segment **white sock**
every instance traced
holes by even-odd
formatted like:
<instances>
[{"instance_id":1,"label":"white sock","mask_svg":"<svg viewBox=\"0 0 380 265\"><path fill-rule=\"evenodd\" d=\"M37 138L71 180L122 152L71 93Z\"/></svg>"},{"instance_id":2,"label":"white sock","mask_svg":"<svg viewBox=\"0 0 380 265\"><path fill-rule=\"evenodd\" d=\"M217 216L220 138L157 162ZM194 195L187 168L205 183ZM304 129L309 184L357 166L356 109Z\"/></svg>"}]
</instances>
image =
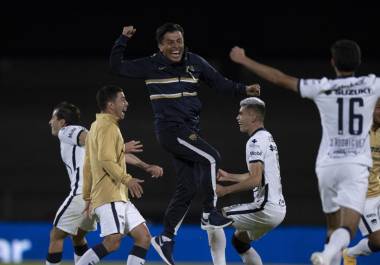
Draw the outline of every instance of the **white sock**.
<instances>
[{"instance_id":1,"label":"white sock","mask_svg":"<svg viewBox=\"0 0 380 265\"><path fill-rule=\"evenodd\" d=\"M251 248L246 251L245 253L239 254L242 259L243 263L247 265L263 265L261 258L257 252L251 247Z\"/></svg>"},{"instance_id":2,"label":"white sock","mask_svg":"<svg viewBox=\"0 0 380 265\"><path fill-rule=\"evenodd\" d=\"M93 265L99 262L100 260L96 253L94 252L92 248L90 248L83 254L76 264L77 265L86 265L91 264Z\"/></svg>"},{"instance_id":3,"label":"white sock","mask_svg":"<svg viewBox=\"0 0 380 265\"><path fill-rule=\"evenodd\" d=\"M211 229L207 230L209 245L212 258L213 262L214 265L226 265L225 253L226 245L226 239L224 231L222 228L218 228L220 229Z\"/></svg>"},{"instance_id":4,"label":"white sock","mask_svg":"<svg viewBox=\"0 0 380 265\"><path fill-rule=\"evenodd\" d=\"M143 265L145 263L145 259L143 259L139 257L132 255L128 255L127 264L128 265Z\"/></svg>"},{"instance_id":5,"label":"white sock","mask_svg":"<svg viewBox=\"0 0 380 265\"><path fill-rule=\"evenodd\" d=\"M333 232L330 237L329 243L325 245L325 250L324 248L323 255L327 258L327 262L332 260L336 255L349 245L350 241L350 233L345 229L343 228L339 228Z\"/></svg>"},{"instance_id":6,"label":"white sock","mask_svg":"<svg viewBox=\"0 0 380 265\"><path fill-rule=\"evenodd\" d=\"M342 252L340 251L331 259L330 264L331 265L340 265L341 263L342 256Z\"/></svg>"},{"instance_id":7,"label":"white sock","mask_svg":"<svg viewBox=\"0 0 380 265\"><path fill-rule=\"evenodd\" d=\"M78 255L74 253L74 264L77 264L79 260L82 256L78 256Z\"/></svg>"},{"instance_id":8,"label":"white sock","mask_svg":"<svg viewBox=\"0 0 380 265\"><path fill-rule=\"evenodd\" d=\"M363 238L359 243L354 246L350 248L348 248L348 250L347 254L350 256L356 257L357 256L367 256L371 254L372 254L372 252L368 245L368 238Z\"/></svg>"}]
</instances>

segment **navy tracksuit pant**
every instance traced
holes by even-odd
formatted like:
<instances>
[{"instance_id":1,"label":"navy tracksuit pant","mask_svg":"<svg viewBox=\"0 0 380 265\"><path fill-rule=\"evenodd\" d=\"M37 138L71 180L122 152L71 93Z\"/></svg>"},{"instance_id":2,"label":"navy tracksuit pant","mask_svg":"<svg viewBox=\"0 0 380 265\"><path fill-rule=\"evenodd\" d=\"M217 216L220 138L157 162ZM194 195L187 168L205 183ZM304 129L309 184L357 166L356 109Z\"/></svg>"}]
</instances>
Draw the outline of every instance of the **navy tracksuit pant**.
<instances>
[{"instance_id":1,"label":"navy tracksuit pant","mask_svg":"<svg viewBox=\"0 0 380 265\"><path fill-rule=\"evenodd\" d=\"M175 191L165 213L164 220L164 235L173 238L180 226L198 190L202 191L203 199L203 211L207 212L216 207L217 197L215 193L216 181L216 176L220 163L220 156L217 150L210 145L193 130L189 127L183 124L175 124L157 131L157 136L159 141L163 148L172 154L177 177L177 182Z\"/></svg>"}]
</instances>

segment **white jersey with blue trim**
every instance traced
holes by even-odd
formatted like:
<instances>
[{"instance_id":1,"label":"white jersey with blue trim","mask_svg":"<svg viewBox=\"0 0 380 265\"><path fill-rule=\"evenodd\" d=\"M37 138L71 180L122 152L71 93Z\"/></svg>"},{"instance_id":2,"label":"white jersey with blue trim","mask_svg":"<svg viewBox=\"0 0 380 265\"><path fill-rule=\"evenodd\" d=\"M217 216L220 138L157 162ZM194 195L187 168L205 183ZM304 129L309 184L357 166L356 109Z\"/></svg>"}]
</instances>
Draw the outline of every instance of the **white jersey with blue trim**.
<instances>
[{"instance_id":1,"label":"white jersey with blue trim","mask_svg":"<svg viewBox=\"0 0 380 265\"><path fill-rule=\"evenodd\" d=\"M83 173L83 167L85 151L85 148L79 145L79 137L82 131L88 132L83 126L68 125L59 130L58 137L60 141L61 156L64 163L67 169L68 174L70 179L70 184L71 188L70 195L75 196L82 193Z\"/></svg>"},{"instance_id":2,"label":"white jersey with blue trim","mask_svg":"<svg viewBox=\"0 0 380 265\"><path fill-rule=\"evenodd\" d=\"M247 142L246 145L246 161L248 169L251 163L260 162L263 164L263 169L262 184L258 187L254 188L255 203L261 204L263 206L268 202L274 205L285 207L285 201L282 192L281 178L280 173L279 158L277 146L271 134L262 127L254 132Z\"/></svg>"},{"instance_id":3,"label":"white jersey with blue trim","mask_svg":"<svg viewBox=\"0 0 380 265\"><path fill-rule=\"evenodd\" d=\"M321 78L323 79L300 79L299 86L299 91L301 96L313 100L317 105L320 115L322 128L323 132L318 154L316 165L318 167L344 163L353 163L360 164L371 167L372 163L369 140L369 133L373 119L373 114L377 99L380 95L380 80L373 74L367 76L357 77L353 76L333 79Z\"/></svg>"}]
</instances>

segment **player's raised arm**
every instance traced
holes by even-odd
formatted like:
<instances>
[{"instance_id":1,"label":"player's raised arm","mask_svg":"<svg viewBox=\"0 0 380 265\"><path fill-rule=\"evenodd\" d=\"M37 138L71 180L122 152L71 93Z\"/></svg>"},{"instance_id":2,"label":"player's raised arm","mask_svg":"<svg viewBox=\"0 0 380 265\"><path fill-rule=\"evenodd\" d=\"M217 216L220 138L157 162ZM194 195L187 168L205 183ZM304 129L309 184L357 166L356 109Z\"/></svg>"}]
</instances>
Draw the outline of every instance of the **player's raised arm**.
<instances>
[{"instance_id":1,"label":"player's raised arm","mask_svg":"<svg viewBox=\"0 0 380 265\"><path fill-rule=\"evenodd\" d=\"M230 59L236 63L240 64L244 66L251 71L260 77L276 85L286 88L295 92L298 92L298 83L299 79L295 77L288 75L277 69L257 62L254 60L246 56L245 50L237 46L231 49L230 55Z\"/></svg>"},{"instance_id":2,"label":"player's raised arm","mask_svg":"<svg viewBox=\"0 0 380 265\"><path fill-rule=\"evenodd\" d=\"M111 70L113 73L130 78L143 78L146 76L147 62L147 58L142 58L131 60L127 60L124 56L128 42L132 37L135 34L136 30L133 26L125 26L122 31L122 33L119 37L115 42L112 48L109 61Z\"/></svg>"}]
</instances>

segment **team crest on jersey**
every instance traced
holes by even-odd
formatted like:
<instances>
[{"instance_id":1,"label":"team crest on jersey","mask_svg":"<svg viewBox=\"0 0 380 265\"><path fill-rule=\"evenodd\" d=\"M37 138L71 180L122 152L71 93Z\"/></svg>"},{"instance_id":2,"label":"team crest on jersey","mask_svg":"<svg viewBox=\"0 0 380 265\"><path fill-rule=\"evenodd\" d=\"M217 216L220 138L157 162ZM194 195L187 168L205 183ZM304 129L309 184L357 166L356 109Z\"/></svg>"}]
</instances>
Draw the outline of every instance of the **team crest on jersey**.
<instances>
[{"instance_id":1,"label":"team crest on jersey","mask_svg":"<svg viewBox=\"0 0 380 265\"><path fill-rule=\"evenodd\" d=\"M270 144L269 148L271 152L272 151L273 153L273 151L277 151L277 146L275 145Z\"/></svg>"},{"instance_id":2,"label":"team crest on jersey","mask_svg":"<svg viewBox=\"0 0 380 265\"><path fill-rule=\"evenodd\" d=\"M186 67L186 72L188 73L192 72L192 74L195 70L194 66L193 65L189 65L187 66Z\"/></svg>"},{"instance_id":3,"label":"team crest on jersey","mask_svg":"<svg viewBox=\"0 0 380 265\"><path fill-rule=\"evenodd\" d=\"M250 141L249 146L249 147L254 148L260 146L255 143L259 142L255 139L254 139Z\"/></svg>"},{"instance_id":4,"label":"team crest on jersey","mask_svg":"<svg viewBox=\"0 0 380 265\"><path fill-rule=\"evenodd\" d=\"M191 135L190 133L189 139L193 141L195 141L199 138L198 137L196 133L192 133Z\"/></svg>"}]
</instances>

